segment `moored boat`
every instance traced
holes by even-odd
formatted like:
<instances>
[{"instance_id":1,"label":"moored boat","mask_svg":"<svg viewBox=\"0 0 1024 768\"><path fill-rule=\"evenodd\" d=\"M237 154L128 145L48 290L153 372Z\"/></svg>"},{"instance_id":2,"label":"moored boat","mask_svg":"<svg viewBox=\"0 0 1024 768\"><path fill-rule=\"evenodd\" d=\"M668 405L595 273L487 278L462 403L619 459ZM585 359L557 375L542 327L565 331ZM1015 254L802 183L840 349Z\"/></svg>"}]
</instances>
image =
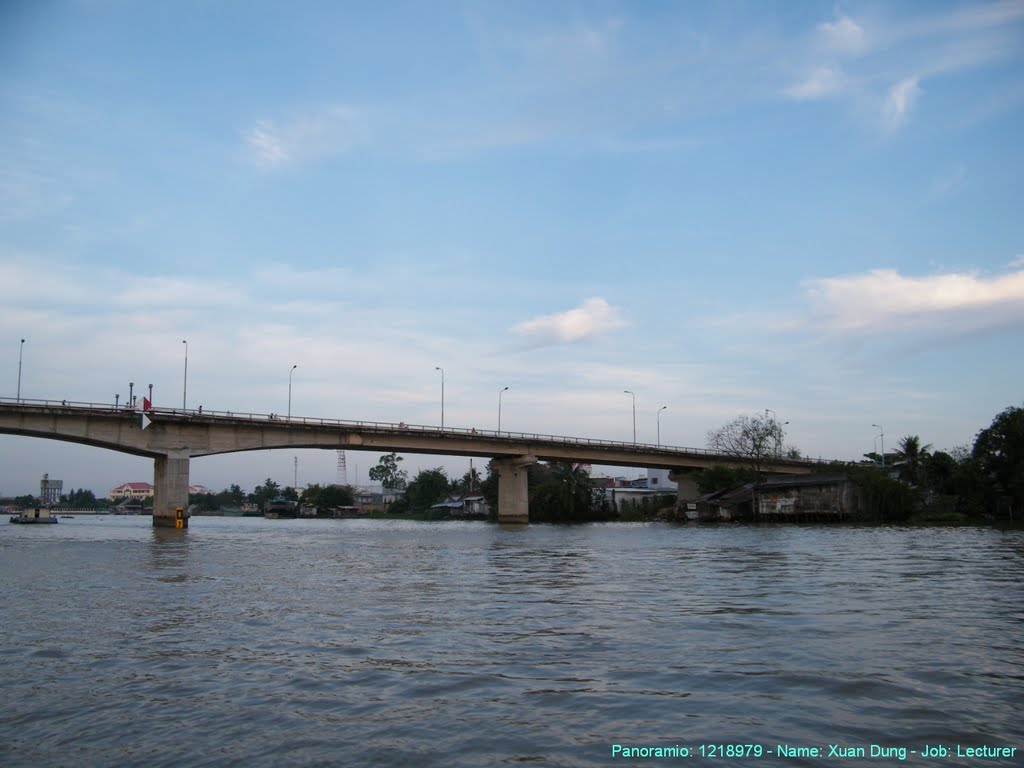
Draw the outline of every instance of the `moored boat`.
<instances>
[{"instance_id":1,"label":"moored boat","mask_svg":"<svg viewBox=\"0 0 1024 768\"><path fill-rule=\"evenodd\" d=\"M298 517L298 510L296 502L286 500L284 497L277 497L265 503L264 517L268 519L289 519Z\"/></svg>"},{"instance_id":2,"label":"moored boat","mask_svg":"<svg viewBox=\"0 0 1024 768\"><path fill-rule=\"evenodd\" d=\"M35 508L37 509L23 510L21 513L10 516L9 523L34 524L54 524L58 523L57 517L51 514L48 508Z\"/></svg>"}]
</instances>

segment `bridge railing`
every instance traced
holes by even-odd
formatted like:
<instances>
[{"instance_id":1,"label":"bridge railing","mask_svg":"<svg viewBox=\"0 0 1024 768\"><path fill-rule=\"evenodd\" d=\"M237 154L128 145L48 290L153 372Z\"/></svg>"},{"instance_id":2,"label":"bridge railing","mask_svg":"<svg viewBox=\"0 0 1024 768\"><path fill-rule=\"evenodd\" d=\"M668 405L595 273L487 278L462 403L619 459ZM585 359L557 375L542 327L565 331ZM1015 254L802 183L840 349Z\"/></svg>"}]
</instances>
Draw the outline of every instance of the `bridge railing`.
<instances>
[{"instance_id":1,"label":"bridge railing","mask_svg":"<svg viewBox=\"0 0 1024 768\"><path fill-rule=\"evenodd\" d=\"M582 445L636 451L693 456L698 455L743 458L729 452L713 449L557 435L532 432L519 432L457 427L445 427L389 422L335 419L318 417L284 416L274 413L267 414L250 412L207 410L201 407L196 409L166 408L152 408L147 413L155 417L181 417L253 423L281 423L317 427L357 428L389 432L400 431L434 436L445 435L474 438L494 438L512 441L533 441L569 445ZM103 404L66 400L48 400L0 397L0 405L15 405L28 407L65 408L80 411L126 414L143 412L139 406ZM826 460L805 458L797 459L779 456L771 458L778 462L796 464L825 464Z\"/></svg>"}]
</instances>

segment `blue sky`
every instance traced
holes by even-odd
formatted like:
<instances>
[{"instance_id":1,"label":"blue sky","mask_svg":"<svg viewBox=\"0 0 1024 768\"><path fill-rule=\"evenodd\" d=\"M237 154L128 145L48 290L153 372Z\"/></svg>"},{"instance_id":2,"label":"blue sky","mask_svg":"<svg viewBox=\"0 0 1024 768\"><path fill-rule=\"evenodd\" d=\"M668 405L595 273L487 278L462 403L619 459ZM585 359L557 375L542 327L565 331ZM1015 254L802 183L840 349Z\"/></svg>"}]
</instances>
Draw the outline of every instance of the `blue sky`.
<instances>
[{"instance_id":1,"label":"blue sky","mask_svg":"<svg viewBox=\"0 0 1024 768\"><path fill-rule=\"evenodd\" d=\"M662 443L704 447L707 431L741 415L775 411L791 442L809 456L850 459L872 450L881 423L888 448L909 433L946 450L966 444L1004 408L1024 400L1024 2L390 3L137 2L117 0L42 3L13 0L0 4L0 255L3 396L15 396L22 337L22 397L107 402L152 382L157 405L181 405L188 339L188 405L213 410L284 412L291 366L295 415L432 424L440 422L440 366L445 370L445 423L494 429L502 387L502 427L514 431L632 440L632 390L636 395L638 440L655 442L659 416ZM149 461L72 445L0 435L0 494L33 491L43 473L98 491L151 476ZM194 460L192 480L214 488L293 480L294 453L271 452ZM299 452L299 483L335 480L333 452ZM404 466L465 472L468 460L409 456ZM349 481L364 481L377 456L349 454Z\"/></svg>"}]
</instances>

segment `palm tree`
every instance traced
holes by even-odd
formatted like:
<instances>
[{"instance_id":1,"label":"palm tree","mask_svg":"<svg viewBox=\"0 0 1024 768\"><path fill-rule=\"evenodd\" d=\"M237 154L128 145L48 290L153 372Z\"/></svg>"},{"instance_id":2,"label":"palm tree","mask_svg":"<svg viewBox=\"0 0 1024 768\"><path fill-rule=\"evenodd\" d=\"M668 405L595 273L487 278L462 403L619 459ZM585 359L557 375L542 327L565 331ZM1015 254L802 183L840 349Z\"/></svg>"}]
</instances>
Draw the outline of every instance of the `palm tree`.
<instances>
[{"instance_id":1,"label":"palm tree","mask_svg":"<svg viewBox=\"0 0 1024 768\"><path fill-rule=\"evenodd\" d=\"M908 435L901 439L896 452L898 459L901 463L900 474L901 479L914 485L922 485L924 461L929 457L932 448L932 444L921 445L920 438L915 435Z\"/></svg>"}]
</instances>

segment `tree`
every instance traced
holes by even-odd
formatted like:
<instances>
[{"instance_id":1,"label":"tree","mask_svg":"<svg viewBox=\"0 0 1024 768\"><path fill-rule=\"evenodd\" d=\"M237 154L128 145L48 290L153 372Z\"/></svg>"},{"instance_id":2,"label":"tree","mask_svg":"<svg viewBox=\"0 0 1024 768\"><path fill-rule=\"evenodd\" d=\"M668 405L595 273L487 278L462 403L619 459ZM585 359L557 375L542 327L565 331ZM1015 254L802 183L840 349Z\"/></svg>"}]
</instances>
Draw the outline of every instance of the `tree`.
<instances>
[{"instance_id":1,"label":"tree","mask_svg":"<svg viewBox=\"0 0 1024 768\"><path fill-rule=\"evenodd\" d=\"M1016 516L1024 513L1024 407L1010 407L998 414L988 428L981 431L976 438L971 455L977 460L984 474L996 484L996 489L1010 497L1011 503L1010 514Z\"/></svg>"},{"instance_id":2,"label":"tree","mask_svg":"<svg viewBox=\"0 0 1024 768\"><path fill-rule=\"evenodd\" d=\"M746 459L750 468L756 472L760 472L761 466L770 459L780 455L785 433L782 427L775 418L758 415L752 417L742 415L719 428L707 432L707 444L709 448ZM798 451L791 447L787 451Z\"/></svg>"},{"instance_id":3,"label":"tree","mask_svg":"<svg viewBox=\"0 0 1024 768\"><path fill-rule=\"evenodd\" d=\"M706 468L694 474L694 479L700 494L705 494L735 488L749 482L757 481L757 475L749 469L719 466Z\"/></svg>"},{"instance_id":4,"label":"tree","mask_svg":"<svg viewBox=\"0 0 1024 768\"><path fill-rule=\"evenodd\" d=\"M282 495L280 485L268 477L263 484L256 487L251 495L252 501L257 504L262 508L266 501L270 500Z\"/></svg>"},{"instance_id":5,"label":"tree","mask_svg":"<svg viewBox=\"0 0 1024 768\"><path fill-rule=\"evenodd\" d=\"M246 496L238 484L232 484L226 493L226 498L227 506L233 506L237 507L243 505Z\"/></svg>"},{"instance_id":6,"label":"tree","mask_svg":"<svg viewBox=\"0 0 1024 768\"><path fill-rule=\"evenodd\" d=\"M84 489L72 490L66 497L66 503L73 508L93 508L97 506L97 501L95 495L91 490Z\"/></svg>"},{"instance_id":7,"label":"tree","mask_svg":"<svg viewBox=\"0 0 1024 768\"><path fill-rule=\"evenodd\" d=\"M900 440L896 454L898 461L902 462L899 473L902 480L916 486L922 486L924 482L924 468L932 448L930 444L922 446L919 437L915 435L908 435Z\"/></svg>"},{"instance_id":8,"label":"tree","mask_svg":"<svg viewBox=\"0 0 1024 768\"><path fill-rule=\"evenodd\" d=\"M471 467L459 480L453 483L453 489L463 493L469 493L480 490L483 482L480 473L475 467Z\"/></svg>"},{"instance_id":9,"label":"tree","mask_svg":"<svg viewBox=\"0 0 1024 768\"><path fill-rule=\"evenodd\" d=\"M303 492L300 500L301 504L308 504L322 510L337 507L346 507L354 505L354 495L351 487L333 484L324 486L314 484L307 487Z\"/></svg>"},{"instance_id":10,"label":"tree","mask_svg":"<svg viewBox=\"0 0 1024 768\"><path fill-rule=\"evenodd\" d=\"M591 519L594 501L589 474L580 465L567 462L552 462L548 464L539 464L529 467L529 477L532 485L529 503L531 519L538 521L561 522L581 522Z\"/></svg>"},{"instance_id":11,"label":"tree","mask_svg":"<svg viewBox=\"0 0 1024 768\"><path fill-rule=\"evenodd\" d=\"M369 477L372 481L381 483L383 488L392 489L402 489L407 487L407 475L406 471L398 469L398 462L403 461L403 457L398 457L395 452L380 457L378 464L369 470Z\"/></svg>"},{"instance_id":12,"label":"tree","mask_svg":"<svg viewBox=\"0 0 1024 768\"><path fill-rule=\"evenodd\" d=\"M437 466L437 468L421 471L408 485L405 496L411 509L416 510L423 510L443 500L451 488L449 480L444 469Z\"/></svg>"}]
</instances>

